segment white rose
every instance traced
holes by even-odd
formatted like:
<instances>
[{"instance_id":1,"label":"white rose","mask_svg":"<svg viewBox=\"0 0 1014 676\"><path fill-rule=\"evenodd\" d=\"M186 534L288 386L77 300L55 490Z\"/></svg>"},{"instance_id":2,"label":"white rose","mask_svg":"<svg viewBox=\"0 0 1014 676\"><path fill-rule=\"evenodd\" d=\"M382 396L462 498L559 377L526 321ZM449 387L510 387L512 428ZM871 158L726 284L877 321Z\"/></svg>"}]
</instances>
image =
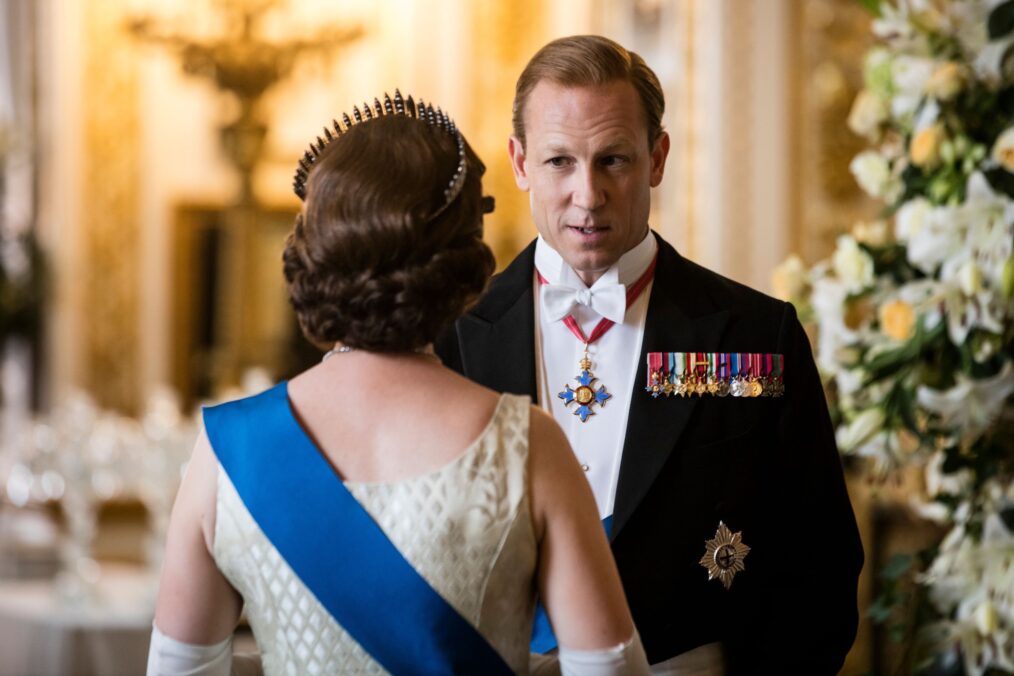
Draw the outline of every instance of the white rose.
<instances>
[{"instance_id":1,"label":"white rose","mask_svg":"<svg viewBox=\"0 0 1014 676\"><path fill-rule=\"evenodd\" d=\"M888 120L889 113L886 103L869 91L864 89L857 96L854 101L847 120L848 127L858 135L873 140L878 136L881 125Z\"/></svg>"},{"instance_id":2,"label":"white rose","mask_svg":"<svg viewBox=\"0 0 1014 676\"><path fill-rule=\"evenodd\" d=\"M878 407L874 407L860 412L848 425L840 426L836 432L836 439L839 449L847 452L858 448L882 430L885 419L883 410Z\"/></svg>"},{"instance_id":3,"label":"white rose","mask_svg":"<svg viewBox=\"0 0 1014 676\"><path fill-rule=\"evenodd\" d=\"M1008 172L1014 173L1014 127L1010 127L1001 133L995 142L991 152L992 159L1002 166Z\"/></svg>"},{"instance_id":4,"label":"white rose","mask_svg":"<svg viewBox=\"0 0 1014 676\"><path fill-rule=\"evenodd\" d=\"M900 194L900 182L892 174L890 164L884 156L874 150L867 150L858 154L852 161L849 166L859 185L871 197L882 199L892 203Z\"/></svg>"},{"instance_id":5,"label":"white rose","mask_svg":"<svg viewBox=\"0 0 1014 676\"><path fill-rule=\"evenodd\" d=\"M899 242L905 243L924 228L929 214L932 210L932 204L926 199L922 197L917 197L904 203L897 212L895 218L895 235Z\"/></svg>"},{"instance_id":6,"label":"white rose","mask_svg":"<svg viewBox=\"0 0 1014 676\"><path fill-rule=\"evenodd\" d=\"M929 58L902 55L895 58L892 62L892 75L894 84L899 91L911 94L921 95L926 89L928 83L936 67L936 62Z\"/></svg>"},{"instance_id":7,"label":"white rose","mask_svg":"<svg viewBox=\"0 0 1014 676\"><path fill-rule=\"evenodd\" d=\"M842 281L848 291L854 293L862 290L872 284L874 277L874 266L873 261L869 254L860 247L854 238L848 235L843 235L838 238L836 250L832 256L832 267L837 278Z\"/></svg>"}]
</instances>

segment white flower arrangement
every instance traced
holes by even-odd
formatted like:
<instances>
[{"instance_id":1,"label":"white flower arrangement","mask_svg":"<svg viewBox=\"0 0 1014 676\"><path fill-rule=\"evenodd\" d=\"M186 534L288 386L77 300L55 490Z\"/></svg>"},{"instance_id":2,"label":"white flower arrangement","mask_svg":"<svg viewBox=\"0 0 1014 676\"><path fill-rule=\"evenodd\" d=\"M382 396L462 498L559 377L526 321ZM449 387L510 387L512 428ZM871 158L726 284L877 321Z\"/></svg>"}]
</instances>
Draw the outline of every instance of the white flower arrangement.
<instances>
[{"instance_id":1,"label":"white flower arrangement","mask_svg":"<svg viewBox=\"0 0 1014 676\"><path fill-rule=\"evenodd\" d=\"M881 217L839 237L832 257L808 270L793 256L775 270L775 289L817 325L816 362L826 378L842 454L866 459L869 469L883 479L919 472L924 476L923 495L912 496L915 512L950 529L941 543L925 552L916 578L936 618L924 625L924 660L960 666L968 674L1014 672L1014 0L864 0L877 14L873 27L878 43L864 57L864 85L849 116L848 127L874 145L858 154L849 166L862 190L885 205ZM881 606L870 613L884 621L892 609Z\"/></svg>"}]
</instances>

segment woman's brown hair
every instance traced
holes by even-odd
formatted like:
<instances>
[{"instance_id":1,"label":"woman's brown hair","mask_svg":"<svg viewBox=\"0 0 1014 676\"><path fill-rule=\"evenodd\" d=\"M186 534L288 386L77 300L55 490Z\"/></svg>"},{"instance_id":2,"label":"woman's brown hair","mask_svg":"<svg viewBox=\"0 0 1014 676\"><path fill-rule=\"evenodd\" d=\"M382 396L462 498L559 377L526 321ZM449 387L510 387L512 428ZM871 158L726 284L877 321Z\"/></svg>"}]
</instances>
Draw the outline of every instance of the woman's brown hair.
<instances>
[{"instance_id":1,"label":"woman's brown hair","mask_svg":"<svg viewBox=\"0 0 1014 676\"><path fill-rule=\"evenodd\" d=\"M482 239L481 163L466 144L467 173L460 194L435 218L430 218L445 202L444 191L460 160L456 136L423 120L396 113L354 125L326 147L309 172L305 205L286 244L283 260L290 298L305 336L319 346L336 342L360 349L390 352L412 350L432 342L443 329L459 317L484 289L494 269L494 257Z\"/></svg>"}]
</instances>

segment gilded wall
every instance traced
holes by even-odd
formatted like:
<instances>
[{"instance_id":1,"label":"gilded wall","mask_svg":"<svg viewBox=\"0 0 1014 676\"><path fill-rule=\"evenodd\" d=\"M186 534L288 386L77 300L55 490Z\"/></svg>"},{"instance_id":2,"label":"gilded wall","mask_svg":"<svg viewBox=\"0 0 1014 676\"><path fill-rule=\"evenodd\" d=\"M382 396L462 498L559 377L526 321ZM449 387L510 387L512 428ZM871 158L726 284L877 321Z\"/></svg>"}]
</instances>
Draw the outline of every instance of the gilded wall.
<instances>
[{"instance_id":1,"label":"gilded wall","mask_svg":"<svg viewBox=\"0 0 1014 676\"><path fill-rule=\"evenodd\" d=\"M81 226L85 234L83 257L87 266L80 283L84 285L84 322L81 333L87 367L84 385L103 405L134 412L141 387L137 379L139 354L140 253L139 248L141 223L137 219L139 180L143 166L138 144L140 124L138 105L139 74L135 48L122 28L123 4L121 0L96 0L85 4L83 55L84 70L82 76L87 88L81 111L84 122L83 146Z\"/></svg>"}]
</instances>

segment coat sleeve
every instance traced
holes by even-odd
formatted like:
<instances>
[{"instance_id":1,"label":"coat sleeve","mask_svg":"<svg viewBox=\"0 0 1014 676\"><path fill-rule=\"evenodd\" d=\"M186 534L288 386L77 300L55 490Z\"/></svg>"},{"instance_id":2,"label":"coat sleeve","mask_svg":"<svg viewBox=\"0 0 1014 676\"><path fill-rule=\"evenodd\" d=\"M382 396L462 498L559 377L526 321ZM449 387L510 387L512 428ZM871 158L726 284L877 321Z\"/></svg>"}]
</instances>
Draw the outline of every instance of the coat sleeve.
<instances>
[{"instance_id":1,"label":"coat sleeve","mask_svg":"<svg viewBox=\"0 0 1014 676\"><path fill-rule=\"evenodd\" d=\"M746 615L739 648L731 651L739 663L730 664L730 673L784 673L837 674L855 639L858 624L857 587L864 556L857 525L846 487L843 470L823 389L806 335L791 305L785 304L778 344L784 359L785 403L775 424L778 446L767 490L773 526L768 535L783 564L778 565L741 611Z\"/></svg>"}]
</instances>

